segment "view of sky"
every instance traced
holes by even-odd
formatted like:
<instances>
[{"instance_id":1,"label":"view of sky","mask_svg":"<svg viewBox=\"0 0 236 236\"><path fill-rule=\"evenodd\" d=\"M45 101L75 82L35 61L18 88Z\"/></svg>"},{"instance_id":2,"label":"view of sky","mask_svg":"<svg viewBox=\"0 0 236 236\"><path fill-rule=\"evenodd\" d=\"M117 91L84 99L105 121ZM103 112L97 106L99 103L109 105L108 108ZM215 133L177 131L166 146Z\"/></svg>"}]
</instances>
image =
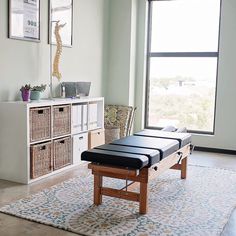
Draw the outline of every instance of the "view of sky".
<instances>
[{"instance_id":1,"label":"view of sky","mask_svg":"<svg viewBox=\"0 0 236 236\"><path fill-rule=\"evenodd\" d=\"M152 40L151 51L154 52L197 52L199 51L214 52L218 51L219 16L220 12L220 0L180 0L176 1L157 1L153 2L152 34Z\"/></svg>"}]
</instances>

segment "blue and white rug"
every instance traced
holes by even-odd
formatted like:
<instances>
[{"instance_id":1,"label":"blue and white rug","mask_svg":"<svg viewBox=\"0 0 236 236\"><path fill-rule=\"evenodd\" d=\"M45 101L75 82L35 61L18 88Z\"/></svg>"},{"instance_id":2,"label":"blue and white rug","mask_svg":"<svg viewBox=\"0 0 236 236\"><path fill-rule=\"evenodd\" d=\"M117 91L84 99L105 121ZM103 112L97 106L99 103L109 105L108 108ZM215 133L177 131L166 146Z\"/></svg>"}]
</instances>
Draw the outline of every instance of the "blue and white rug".
<instances>
[{"instance_id":1,"label":"blue and white rug","mask_svg":"<svg viewBox=\"0 0 236 236\"><path fill-rule=\"evenodd\" d=\"M55 227L83 235L110 235L145 236L150 235L173 236L178 235L185 236L211 236L220 235L229 218L231 211L236 207L236 172L225 170L193 166L189 166L187 180L180 180L180 172L172 170L168 171L155 180L151 181L149 199L149 211L147 215L138 215L138 204L133 202L105 197L103 199L103 204L98 207L93 206L93 178L90 172L84 168L81 172L80 176L57 185L26 198L0 208L1 212ZM106 185L119 187L125 183L117 181L106 179Z\"/></svg>"}]
</instances>

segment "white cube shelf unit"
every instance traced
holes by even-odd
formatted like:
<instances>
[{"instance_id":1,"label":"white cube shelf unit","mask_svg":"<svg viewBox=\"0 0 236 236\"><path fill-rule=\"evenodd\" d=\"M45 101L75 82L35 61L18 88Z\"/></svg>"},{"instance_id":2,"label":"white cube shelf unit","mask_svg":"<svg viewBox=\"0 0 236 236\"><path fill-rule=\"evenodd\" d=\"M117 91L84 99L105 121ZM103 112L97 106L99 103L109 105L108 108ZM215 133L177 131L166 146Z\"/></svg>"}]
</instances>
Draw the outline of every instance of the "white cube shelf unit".
<instances>
[{"instance_id":1,"label":"white cube shelf unit","mask_svg":"<svg viewBox=\"0 0 236 236\"><path fill-rule=\"evenodd\" d=\"M43 100L32 102L0 102L0 179L26 184L28 184L66 170L82 163L80 157L82 152L88 149L88 143L89 133L97 130L103 132L104 126L104 97L95 98L85 97L78 99L65 99ZM44 158L49 158L43 163L46 169L37 169L38 163Z\"/></svg>"}]
</instances>

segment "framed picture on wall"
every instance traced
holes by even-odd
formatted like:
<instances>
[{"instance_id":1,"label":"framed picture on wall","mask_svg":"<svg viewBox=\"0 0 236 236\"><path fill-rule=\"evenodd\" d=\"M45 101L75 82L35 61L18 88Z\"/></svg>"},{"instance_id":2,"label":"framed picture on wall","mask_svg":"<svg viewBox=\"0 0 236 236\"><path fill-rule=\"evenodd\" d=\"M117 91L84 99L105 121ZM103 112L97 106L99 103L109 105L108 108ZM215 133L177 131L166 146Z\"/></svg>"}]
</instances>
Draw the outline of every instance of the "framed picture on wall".
<instances>
[{"instance_id":1,"label":"framed picture on wall","mask_svg":"<svg viewBox=\"0 0 236 236\"><path fill-rule=\"evenodd\" d=\"M40 0L9 0L9 25L8 30L9 38L29 41L40 42Z\"/></svg>"},{"instance_id":2,"label":"framed picture on wall","mask_svg":"<svg viewBox=\"0 0 236 236\"><path fill-rule=\"evenodd\" d=\"M50 0L49 3L49 44L56 44L56 40L54 32L56 23L58 22L58 24L63 25L60 30L60 35L62 43L62 46L68 47L72 47L73 35L73 0Z\"/></svg>"}]
</instances>

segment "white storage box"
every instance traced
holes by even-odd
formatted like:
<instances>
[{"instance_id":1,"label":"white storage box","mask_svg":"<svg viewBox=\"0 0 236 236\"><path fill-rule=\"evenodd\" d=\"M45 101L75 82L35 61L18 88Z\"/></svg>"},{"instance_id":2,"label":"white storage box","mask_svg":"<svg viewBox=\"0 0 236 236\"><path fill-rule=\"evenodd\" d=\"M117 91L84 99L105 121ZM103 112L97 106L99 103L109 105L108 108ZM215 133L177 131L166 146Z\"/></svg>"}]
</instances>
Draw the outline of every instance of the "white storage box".
<instances>
[{"instance_id":1,"label":"white storage box","mask_svg":"<svg viewBox=\"0 0 236 236\"><path fill-rule=\"evenodd\" d=\"M98 111L98 107L97 103L91 103L93 104L89 104L89 129L96 129L98 126L98 114L97 116Z\"/></svg>"},{"instance_id":2,"label":"white storage box","mask_svg":"<svg viewBox=\"0 0 236 236\"><path fill-rule=\"evenodd\" d=\"M86 133L81 133L83 134L74 135L73 138L73 164L77 164L82 163L81 159L81 155L84 151L88 150L88 134Z\"/></svg>"},{"instance_id":3,"label":"white storage box","mask_svg":"<svg viewBox=\"0 0 236 236\"><path fill-rule=\"evenodd\" d=\"M72 134L76 134L81 132L83 131L87 131L88 129L88 120L87 122L88 117L87 112L87 105L85 104L81 105L77 104L72 106Z\"/></svg>"},{"instance_id":4,"label":"white storage box","mask_svg":"<svg viewBox=\"0 0 236 236\"><path fill-rule=\"evenodd\" d=\"M89 133L89 149L91 149L97 146L99 146L105 144L105 134L104 129L99 129L91 131Z\"/></svg>"},{"instance_id":5,"label":"white storage box","mask_svg":"<svg viewBox=\"0 0 236 236\"><path fill-rule=\"evenodd\" d=\"M78 133L82 131L82 105L73 105L72 108L72 133L74 134Z\"/></svg>"},{"instance_id":6,"label":"white storage box","mask_svg":"<svg viewBox=\"0 0 236 236\"><path fill-rule=\"evenodd\" d=\"M88 129L88 105L84 104L85 105L82 105L83 118L82 123L82 129L83 131L87 131Z\"/></svg>"}]
</instances>

